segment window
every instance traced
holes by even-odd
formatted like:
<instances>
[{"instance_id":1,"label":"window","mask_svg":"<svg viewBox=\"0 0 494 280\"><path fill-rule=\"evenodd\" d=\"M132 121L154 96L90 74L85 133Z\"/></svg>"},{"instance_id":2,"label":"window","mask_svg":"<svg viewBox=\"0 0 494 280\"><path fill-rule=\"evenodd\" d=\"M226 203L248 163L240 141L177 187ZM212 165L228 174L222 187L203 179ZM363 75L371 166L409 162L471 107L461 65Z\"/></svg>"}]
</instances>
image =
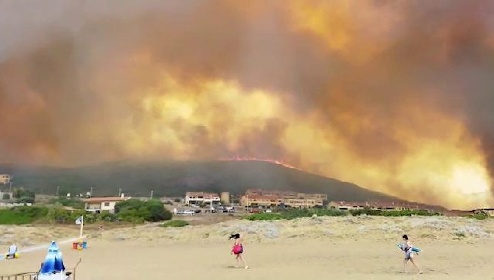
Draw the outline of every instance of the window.
<instances>
[{"instance_id":1,"label":"window","mask_svg":"<svg viewBox=\"0 0 494 280\"><path fill-rule=\"evenodd\" d=\"M110 202L105 202L104 205L105 206L107 207L110 206Z\"/></svg>"}]
</instances>

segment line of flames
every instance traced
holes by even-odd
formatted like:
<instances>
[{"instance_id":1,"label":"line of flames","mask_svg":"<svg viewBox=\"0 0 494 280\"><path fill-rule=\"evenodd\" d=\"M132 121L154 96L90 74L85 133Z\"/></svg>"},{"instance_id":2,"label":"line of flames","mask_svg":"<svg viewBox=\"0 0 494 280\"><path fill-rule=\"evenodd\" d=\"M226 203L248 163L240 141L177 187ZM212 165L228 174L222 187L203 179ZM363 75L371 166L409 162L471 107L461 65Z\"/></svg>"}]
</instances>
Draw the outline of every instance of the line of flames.
<instances>
[{"instance_id":1,"label":"line of flames","mask_svg":"<svg viewBox=\"0 0 494 280\"><path fill-rule=\"evenodd\" d=\"M282 166L288 168L292 169L301 170L301 169L280 160L264 158L249 157L245 157L235 156L237 157L223 158L218 159L221 161L245 161L262 162L266 162Z\"/></svg>"}]
</instances>

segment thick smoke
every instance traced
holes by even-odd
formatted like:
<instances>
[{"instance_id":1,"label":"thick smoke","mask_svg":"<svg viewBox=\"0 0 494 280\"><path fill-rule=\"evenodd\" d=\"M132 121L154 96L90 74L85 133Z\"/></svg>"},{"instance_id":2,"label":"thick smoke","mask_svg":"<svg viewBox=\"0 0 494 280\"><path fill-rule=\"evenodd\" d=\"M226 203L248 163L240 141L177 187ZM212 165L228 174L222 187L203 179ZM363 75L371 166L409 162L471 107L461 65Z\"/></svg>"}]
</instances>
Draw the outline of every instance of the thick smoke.
<instances>
[{"instance_id":1,"label":"thick smoke","mask_svg":"<svg viewBox=\"0 0 494 280\"><path fill-rule=\"evenodd\" d=\"M310 171L358 183L365 187L421 201L453 205L463 195L458 191L490 184L490 178L482 178L484 170L494 175L494 84L490 76L494 71L494 21L490 15L494 12L492 1L275 1L250 1L248 6L236 1L49 1L36 3L29 1L2 1L0 7L0 162L35 163L73 165L112 160L141 158L212 159L239 155L279 159Z\"/></svg>"}]
</instances>

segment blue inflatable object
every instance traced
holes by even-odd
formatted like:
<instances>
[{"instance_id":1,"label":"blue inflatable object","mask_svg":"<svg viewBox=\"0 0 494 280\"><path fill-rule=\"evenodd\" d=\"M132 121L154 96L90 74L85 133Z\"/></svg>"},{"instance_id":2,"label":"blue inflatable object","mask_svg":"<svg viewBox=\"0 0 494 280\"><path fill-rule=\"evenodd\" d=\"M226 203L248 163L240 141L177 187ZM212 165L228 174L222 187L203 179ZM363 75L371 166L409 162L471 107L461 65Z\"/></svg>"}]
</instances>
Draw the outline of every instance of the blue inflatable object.
<instances>
[{"instance_id":1,"label":"blue inflatable object","mask_svg":"<svg viewBox=\"0 0 494 280\"><path fill-rule=\"evenodd\" d=\"M418 253L421 252L421 249L417 247L412 247L412 252ZM404 250L404 244L399 244L397 245L403 252Z\"/></svg>"}]
</instances>

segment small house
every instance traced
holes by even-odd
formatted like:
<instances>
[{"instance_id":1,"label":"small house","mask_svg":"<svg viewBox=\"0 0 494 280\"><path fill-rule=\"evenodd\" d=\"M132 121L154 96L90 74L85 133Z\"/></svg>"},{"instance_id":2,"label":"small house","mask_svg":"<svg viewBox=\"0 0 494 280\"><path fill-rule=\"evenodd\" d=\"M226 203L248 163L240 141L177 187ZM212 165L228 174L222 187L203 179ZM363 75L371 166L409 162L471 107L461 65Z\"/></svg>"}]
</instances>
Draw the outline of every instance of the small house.
<instances>
[{"instance_id":1,"label":"small house","mask_svg":"<svg viewBox=\"0 0 494 280\"><path fill-rule=\"evenodd\" d=\"M109 213L114 213L115 211L115 207L116 203L128 200L131 197L126 197L123 196L119 197L93 197L82 200L85 202L85 211L87 212L100 213L104 211L111 212Z\"/></svg>"}]
</instances>

